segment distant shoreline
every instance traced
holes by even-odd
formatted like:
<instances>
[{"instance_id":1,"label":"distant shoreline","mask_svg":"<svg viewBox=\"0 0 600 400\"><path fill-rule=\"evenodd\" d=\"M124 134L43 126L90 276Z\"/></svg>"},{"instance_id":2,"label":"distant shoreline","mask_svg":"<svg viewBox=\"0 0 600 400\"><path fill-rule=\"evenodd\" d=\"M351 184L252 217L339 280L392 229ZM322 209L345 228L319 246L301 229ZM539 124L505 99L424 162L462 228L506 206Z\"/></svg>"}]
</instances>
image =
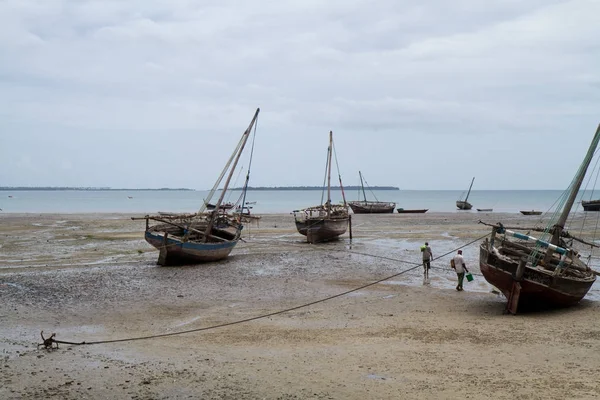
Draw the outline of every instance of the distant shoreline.
<instances>
[{"instance_id":1,"label":"distant shoreline","mask_svg":"<svg viewBox=\"0 0 600 400\"><path fill-rule=\"evenodd\" d=\"M135 189L127 188L93 187L0 187L0 191L196 191L196 189L182 188L157 188L159 189L143 188ZM283 187L248 187L248 191L287 191L298 190L302 191L315 190L323 190L323 187L317 186L287 186ZM371 190L399 190L399 187L385 186L374 186L369 188ZM354 190L361 189L361 186L345 186L344 190ZM332 186L331 190L340 190L340 186ZM230 189L238 191L243 190L243 188L239 187Z\"/></svg>"},{"instance_id":2,"label":"distant shoreline","mask_svg":"<svg viewBox=\"0 0 600 400\"><path fill-rule=\"evenodd\" d=\"M0 187L0 191L195 191L195 189L181 188L160 188L156 189L144 188L137 189L127 188L94 187L93 187Z\"/></svg>"},{"instance_id":3,"label":"distant shoreline","mask_svg":"<svg viewBox=\"0 0 600 400\"><path fill-rule=\"evenodd\" d=\"M289 191L296 190L303 191L322 190L325 188L321 186L286 186L282 187L248 187L247 190L250 191ZM398 187L388 186L370 186L367 190L400 190ZM361 186L344 186L343 189L346 190L355 190L362 189ZM340 186L331 186L331 190L341 190ZM244 188L238 187L237 188L233 188L230 190L241 190Z\"/></svg>"}]
</instances>

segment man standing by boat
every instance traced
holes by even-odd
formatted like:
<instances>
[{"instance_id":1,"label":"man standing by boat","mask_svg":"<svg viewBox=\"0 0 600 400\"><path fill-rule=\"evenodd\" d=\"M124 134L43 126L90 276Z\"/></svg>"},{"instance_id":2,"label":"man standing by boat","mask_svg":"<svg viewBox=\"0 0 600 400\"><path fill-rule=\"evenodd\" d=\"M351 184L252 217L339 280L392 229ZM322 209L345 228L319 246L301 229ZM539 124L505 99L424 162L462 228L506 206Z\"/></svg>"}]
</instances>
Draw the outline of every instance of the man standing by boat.
<instances>
[{"instance_id":1,"label":"man standing by boat","mask_svg":"<svg viewBox=\"0 0 600 400\"><path fill-rule=\"evenodd\" d=\"M463 282L465 275L465 271L469 272L468 271L464 259L462 255L462 250L458 250L457 254L456 254L452 260L451 267L456 271L458 278L458 284L456 288L457 291L463 291Z\"/></svg>"}]
</instances>

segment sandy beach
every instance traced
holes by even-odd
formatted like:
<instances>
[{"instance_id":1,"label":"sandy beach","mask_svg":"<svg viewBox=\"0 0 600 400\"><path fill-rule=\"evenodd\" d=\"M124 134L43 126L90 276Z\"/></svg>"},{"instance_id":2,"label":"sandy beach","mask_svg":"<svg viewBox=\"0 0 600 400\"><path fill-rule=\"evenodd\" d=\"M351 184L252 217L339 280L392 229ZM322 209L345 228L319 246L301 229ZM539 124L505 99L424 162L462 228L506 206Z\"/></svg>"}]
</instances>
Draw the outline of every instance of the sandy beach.
<instances>
[{"instance_id":1,"label":"sandy beach","mask_svg":"<svg viewBox=\"0 0 600 400\"><path fill-rule=\"evenodd\" d=\"M476 277L462 292L455 291L455 275L449 267L449 256L440 257L490 232L479 220L531 227L533 218L514 214L466 212L407 215L353 215L353 239L311 246L296 232L291 215L264 215L258 223L245 227L245 238L224 262L182 267L157 267L158 253L143 240L144 223L121 214L0 214L0 398L5 399L110 399L597 399L600 392L600 342L598 282L580 304L568 309L504 316L505 299L479 276L477 242L464 248L467 264ZM158 338L83 345L60 344L59 350L37 349L42 329L46 336L55 331L57 340L81 343L129 339L194 330L257 317L324 299L388 277L392 278L345 295L280 314L223 327ZM420 263L419 245L428 240L435 256L430 285L422 285L422 267L394 276Z\"/></svg>"}]
</instances>

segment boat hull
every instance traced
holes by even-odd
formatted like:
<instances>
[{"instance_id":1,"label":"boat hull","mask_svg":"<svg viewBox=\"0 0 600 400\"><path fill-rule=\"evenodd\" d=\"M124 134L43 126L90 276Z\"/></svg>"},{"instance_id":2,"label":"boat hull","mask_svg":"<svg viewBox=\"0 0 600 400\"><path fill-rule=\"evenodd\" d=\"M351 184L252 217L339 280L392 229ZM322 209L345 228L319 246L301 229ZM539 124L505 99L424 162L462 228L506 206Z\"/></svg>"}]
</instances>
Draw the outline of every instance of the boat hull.
<instances>
[{"instance_id":1,"label":"boat hull","mask_svg":"<svg viewBox=\"0 0 600 400\"><path fill-rule=\"evenodd\" d=\"M460 201L456 201L456 207L461 210L471 210L472 208L472 204L466 201L462 201L458 200Z\"/></svg>"},{"instance_id":2,"label":"boat hull","mask_svg":"<svg viewBox=\"0 0 600 400\"><path fill-rule=\"evenodd\" d=\"M355 214L378 214L393 213L395 207L395 203L375 202L348 202L350 207Z\"/></svg>"},{"instance_id":3,"label":"boat hull","mask_svg":"<svg viewBox=\"0 0 600 400\"><path fill-rule=\"evenodd\" d=\"M479 209L478 207L477 211L480 212L491 212L494 210L490 208L491 209Z\"/></svg>"},{"instance_id":4,"label":"boat hull","mask_svg":"<svg viewBox=\"0 0 600 400\"><path fill-rule=\"evenodd\" d=\"M402 214L403 213L424 213L428 211L428 209L405 209L399 208L398 207L397 212Z\"/></svg>"},{"instance_id":5,"label":"boat hull","mask_svg":"<svg viewBox=\"0 0 600 400\"><path fill-rule=\"evenodd\" d=\"M542 213L542 211L538 211L533 210L529 211L520 211L521 214L526 215L541 215Z\"/></svg>"},{"instance_id":6,"label":"boat hull","mask_svg":"<svg viewBox=\"0 0 600 400\"><path fill-rule=\"evenodd\" d=\"M561 276L554 276L548 272L526 267L520 284L521 288L518 303L518 309L525 309L559 307L567 307L578 303L587 293L595 281L595 277L588 279L573 279ZM517 263L503 260L488 252L486 242L480 245L480 269L486 281L499 289L508 300L513 287L513 277L516 273Z\"/></svg>"},{"instance_id":7,"label":"boat hull","mask_svg":"<svg viewBox=\"0 0 600 400\"><path fill-rule=\"evenodd\" d=\"M600 200L593 200L591 201L582 201L581 203L584 210L585 211L600 211Z\"/></svg>"},{"instance_id":8,"label":"boat hull","mask_svg":"<svg viewBox=\"0 0 600 400\"><path fill-rule=\"evenodd\" d=\"M167 237L167 242L165 247L163 235L146 231L145 236L145 240L154 247L161 251L158 264L163 266L182 265L186 265L218 261L227 258L230 253L237 243L238 239L219 242L208 243L192 242L183 242L177 238Z\"/></svg>"},{"instance_id":9,"label":"boat hull","mask_svg":"<svg viewBox=\"0 0 600 400\"><path fill-rule=\"evenodd\" d=\"M295 221L298 232L307 237L307 241L310 243L316 243L329 241L337 239L346 232L349 220L346 218L327 219L321 218L310 218L303 220L297 220Z\"/></svg>"}]
</instances>

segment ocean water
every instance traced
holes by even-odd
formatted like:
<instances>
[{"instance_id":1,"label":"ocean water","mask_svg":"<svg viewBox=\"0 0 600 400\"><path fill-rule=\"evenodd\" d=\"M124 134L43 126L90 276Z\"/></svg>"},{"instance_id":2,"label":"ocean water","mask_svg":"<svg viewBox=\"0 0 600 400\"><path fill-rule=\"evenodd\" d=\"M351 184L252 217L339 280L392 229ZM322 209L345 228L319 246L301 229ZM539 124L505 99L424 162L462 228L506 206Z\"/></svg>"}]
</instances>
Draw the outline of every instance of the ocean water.
<instances>
[{"instance_id":1,"label":"ocean water","mask_svg":"<svg viewBox=\"0 0 600 400\"><path fill-rule=\"evenodd\" d=\"M161 212L197 212L209 191L163 190L83 190L39 191L0 191L0 213L128 213L141 214ZM473 204L473 211L458 211L454 204L465 192L448 190L381 190L368 193L368 200L374 200L373 195L380 201L396 202L398 208L413 209L427 209L431 212L476 212L477 208L492 208L494 212L517 213L521 210L538 210L544 212L553 209L563 192L559 190L473 190L468 201ZM322 192L317 190L247 191L246 202L256 202L251 205L253 214L289 213L297 209L322 204ZM232 191L226 196L225 201L237 202L241 191ZM348 201L360 199L358 191L346 191L345 196ZM332 190L332 201L336 203L342 201L342 191ZM590 199L590 194L580 193L578 199ZM577 203L573 211L582 211L581 205Z\"/></svg>"}]
</instances>

